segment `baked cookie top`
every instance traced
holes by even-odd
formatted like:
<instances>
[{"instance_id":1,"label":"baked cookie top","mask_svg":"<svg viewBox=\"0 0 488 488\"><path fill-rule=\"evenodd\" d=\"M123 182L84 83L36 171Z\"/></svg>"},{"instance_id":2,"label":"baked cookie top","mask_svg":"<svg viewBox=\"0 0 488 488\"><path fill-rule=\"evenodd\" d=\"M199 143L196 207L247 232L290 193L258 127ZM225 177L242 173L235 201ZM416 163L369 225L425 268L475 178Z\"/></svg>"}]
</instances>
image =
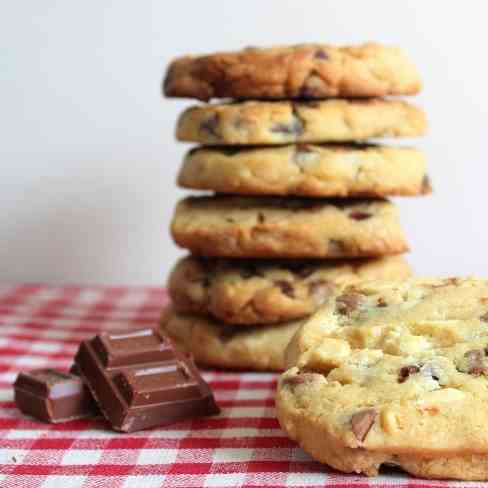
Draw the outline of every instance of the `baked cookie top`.
<instances>
[{"instance_id":1,"label":"baked cookie top","mask_svg":"<svg viewBox=\"0 0 488 488\"><path fill-rule=\"evenodd\" d=\"M418 279L399 282L375 281L351 285L329 300L319 312L299 330L291 342L286 355L287 364L294 366L281 378L277 402L278 414L282 425L292 438L299 439L302 446L320 460L345 471L354 471L375 474L382 463L393 463L413 472L435 477L455 477L475 479L488 476L488 431L485 427L488 416L488 281L483 280L450 278L446 279ZM466 472L462 473L439 463L430 471L417 463L426 458L455 458L461 456L467 457ZM475 470L470 455L484 455L483 469ZM302 430L314 425L316 439L309 439ZM319 447L321 432L327 445Z\"/></svg>"},{"instance_id":2,"label":"baked cookie top","mask_svg":"<svg viewBox=\"0 0 488 488\"><path fill-rule=\"evenodd\" d=\"M425 114L420 108L402 101L377 99L355 100L332 99L324 101L279 101L275 102L253 101L238 103L212 104L190 107L181 114L177 124L176 136L178 140L208 145L281 145L289 143L306 142L311 143L361 141L372 138L387 137L417 137L425 134L427 127Z\"/></svg>"},{"instance_id":3,"label":"baked cookie top","mask_svg":"<svg viewBox=\"0 0 488 488\"><path fill-rule=\"evenodd\" d=\"M197 363L206 366L253 371L284 371L284 352L288 343L303 321L293 321L281 324L242 328L229 326L207 317L178 313L173 310L169 309L163 315L161 321L162 330L166 333L184 350L191 353Z\"/></svg>"},{"instance_id":4,"label":"baked cookie top","mask_svg":"<svg viewBox=\"0 0 488 488\"><path fill-rule=\"evenodd\" d=\"M170 276L168 283L168 289L174 308L180 312L211 316L226 323L244 325L277 323L305 317L315 312L318 308L331 294L336 286L341 286L364 279L404 279L410 277L411 269L403 256L393 256L382 258L347 260L235 260L202 258L188 256L177 263Z\"/></svg>"},{"instance_id":5,"label":"baked cookie top","mask_svg":"<svg viewBox=\"0 0 488 488\"><path fill-rule=\"evenodd\" d=\"M229 148L195 148L187 153L178 177L178 184L185 188L214 191L218 193L249 195L281 195L316 197L373 197L425 195L432 191L426 171L426 159L422 151L409 147L395 147L376 145L346 145L330 144L324 145L298 144L275 147Z\"/></svg>"},{"instance_id":6,"label":"baked cookie top","mask_svg":"<svg viewBox=\"0 0 488 488\"><path fill-rule=\"evenodd\" d=\"M173 60L168 68L163 85L164 94L169 97L179 97L194 98L206 101L212 98L261 99L292 99L296 98L315 99L334 97L382 97L392 95L413 95L421 90L420 76L415 66L401 49L373 43L366 43L361 45L342 47L324 44L305 44L287 47L283 46L264 48L249 47L239 51L196 56L186 56Z\"/></svg>"},{"instance_id":7,"label":"baked cookie top","mask_svg":"<svg viewBox=\"0 0 488 488\"><path fill-rule=\"evenodd\" d=\"M220 257L318 258L373 257L402 253L408 249L399 221L396 206L385 200L334 200L263 197L240 197L220 196L216 197L190 197L183 200L177 205L171 228L172 236L177 244L197 255Z\"/></svg>"}]
</instances>

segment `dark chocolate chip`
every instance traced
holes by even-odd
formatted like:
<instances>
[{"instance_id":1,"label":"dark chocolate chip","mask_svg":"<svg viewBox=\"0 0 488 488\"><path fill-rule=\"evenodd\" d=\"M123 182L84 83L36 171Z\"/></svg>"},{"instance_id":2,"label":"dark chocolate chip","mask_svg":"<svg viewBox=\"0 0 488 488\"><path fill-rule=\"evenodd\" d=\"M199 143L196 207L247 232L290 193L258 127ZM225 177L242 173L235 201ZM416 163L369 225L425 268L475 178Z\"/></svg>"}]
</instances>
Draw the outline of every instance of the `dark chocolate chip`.
<instances>
[{"instance_id":1,"label":"dark chocolate chip","mask_svg":"<svg viewBox=\"0 0 488 488\"><path fill-rule=\"evenodd\" d=\"M359 441L363 442L373 425L378 414L375 409L367 409L356 413L352 416L351 420L352 430L355 436Z\"/></svg>"},{"instance_id":2,"label":"dark chocolate chip","mask_svg":"<svg viewBox=\"0 0 488 488\"><path fill-rule=\"evenodd\" d=\"M333 256L339 256L343 254L345 249L344 243L342 241L334 239L330 239L328 243L328 255Z\"/></svg>"},{"instance_id":3,"label":"dark chocolate chip","mask_svg":"<svg viewBox=\"0 0 488 488\"><path fill-rule=\"evenodd\" d=\"M359 221L365 220L373 216L369 213L367 212L359 211L355 211L351 213L350 212L349 217L352 219Z\"/></svg>"},{"instance_id":4,"label":"dark chocolate chip","mask_svg":"<svg viewBox=\"0 0 488 488\"><path fill-rule=\"evenodd\" d=\"M388 305L384 298L383 297L379 297L377 301L377 306L380 307L387 307Z\"/></svg>"},{"instance_id":5,"label":"dark chocolate chip","mask_svg":"<svg viewBox=\"0 0 488 488\"><path fill-rule=\"evenodd\" d=\"M295 291L293 285L288 282L284 280L278 280L274 282L275 285L280 288L281 292L285 295L291 298L295 298Z\"/></svg>"},{"instance_id":6,"label":"dark chocolate chip","mask_svg":"<svg viewBox=\"0 0 488 488\"><path fill-rule=\"evenodd\" d=\"M322 49L320 49L315 52L314 57L315 59L324 60L328 60L329 58L328 54Z\"/></svg>"},{"instance_id":7,"label":"dark chocolate chip","mask_svg":"<svg viewBox=\"0 0 488 488\"><path fill-rule=\"evenodd\" d=\"M317 280L309 283L308 287L309 293L314 301L317 303L323 303L327 298L331 296L333 290L333 286L325 280Z\"/></svg>"},{"instance_id":8,"label":"dark chocolate chip","mask_svg":"<svg viewBox=\"0 0 488 488\"><path fill-rule=\"evenodd\" d=\"M276 124L271 128L271 132L276 133L289 134L299 136L303 134L304 130L303 122L297 116L293 116L290 122L286 123L280 123Z\"/></svg>"},{"instance_id":9,"label":"dark chocolate chip","mask_svg":"<svg viewBox=\"0 0 488 488\"><path fill-rule=\"evenodd\" d=\"M264 223L266 219L264 214L262 212L258 212L258 219L257 217L258 223Z\"/></svg>"},{"instance_id":10,"label":"dark chocolate chip","mask_svg":"<svg viewBox=\"0 0 488 488\"><path fill-rule=\"evenodd\" d=\"M484 359L486 355L485 350L471 350L466 352L464 356L468 359L468 373L474 376L479 376L488 370L484 363Z\"/></svg>"},{"instance_id":11,"label":"dark chocolate chip","mask_svg":"<svg viewBox=\"0 0 488 488\"><path fill-rule=\"evenodd\" d=\"M365 297L361 293L351 292L340 295L336 300L336 306L339 313L343 315L347 315L356 310L365 302Z\"/></svg>"},{"instance_id":12,"label":"dark chocolate chip","mask_svg":"<svg viewBox=\"0 0 488 488\"><path fill-rule=\"evenodd\" d=\"M314 381L320 377L320 375L316 373L302 373L292 376L288 376L283 379L283 386L293 387L304 384L309 383Z\"/></svg>"},{"instance_id":13,"label":"dark chocolate chip","mask_svg":"<svg viewBox=\"0 0 488 488\"><path fill-rule=\"evenodd\" d=\"M415 374L420 372L420 367L419 367L415 365L409 365L401 368L399 374L398 383L402 383L406 381L410 375Z\"/></svg>"},{"instance_id":14,"label":"dark chocolate chip","mask_svg":"<svg viewBox=\"0 0 488 488\"><path fill-rule=\"evenodd\" d=\"M219 119L218 114L213 114L211 117L201 122L200 127L200 132L202 132L212 136L213 137L218 139L219 138L219 134L217 132L217 128L219 123Z\"/></svg>"}]
</instances>

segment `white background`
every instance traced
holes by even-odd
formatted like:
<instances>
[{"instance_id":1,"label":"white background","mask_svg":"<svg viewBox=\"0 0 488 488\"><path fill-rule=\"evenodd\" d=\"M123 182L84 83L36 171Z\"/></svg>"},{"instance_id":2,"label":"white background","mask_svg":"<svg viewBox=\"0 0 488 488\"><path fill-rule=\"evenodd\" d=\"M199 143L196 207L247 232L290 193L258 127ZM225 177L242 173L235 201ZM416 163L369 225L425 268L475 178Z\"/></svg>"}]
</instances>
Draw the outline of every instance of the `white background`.
<instances>
[{"instance_id":1,"label":"white background","mask_svg":"<svg viewBox=\"0 0 488 488\"><path fill-rule=\"evenodd\" d=\"M409 259L419 274L488 274L488 233L487 214L488 188L487 150L488 82L487 2L393 1L253 0L239 1L144 1L72 0L14 1L1 0L0 33L0 167L0 280L93 283L160 284L180 252L171 242L167 230L175 202L182 194L173 184L185 146L173 141L174 120L188 102L162 100L159 85L165 65L173 56L258 45L316 42L347 43L375 40L404 47L422 70L425 91L415 101L426 109L432 126L428 138L410 142L426 149L436 195L428 198L399 199L403 223L413 249Z\"/></svg>"}]
</instances>

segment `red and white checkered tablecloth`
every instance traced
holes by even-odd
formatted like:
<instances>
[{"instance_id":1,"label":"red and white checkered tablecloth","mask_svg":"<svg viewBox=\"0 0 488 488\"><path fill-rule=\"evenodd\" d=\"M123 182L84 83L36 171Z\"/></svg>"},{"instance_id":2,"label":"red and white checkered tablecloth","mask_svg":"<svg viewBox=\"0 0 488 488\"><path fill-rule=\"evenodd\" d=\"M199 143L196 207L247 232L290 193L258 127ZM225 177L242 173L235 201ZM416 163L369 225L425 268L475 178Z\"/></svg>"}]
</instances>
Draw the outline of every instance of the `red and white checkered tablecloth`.
<instances>
[{"instance_id":1,"label":"red and white checkered tablecloth","mask_svg":"<svg viewBox=\"0 0 488 488\"><path fill-rule=\"evenodd\" d=\"M444 486L488 486L482 483L438 482L415 480L395 471L372 480L361 476L338 474L315 462L283 434L275 418L273 401L276 374L205 372L204 376L213 389L222 411L221 416L196 419L161 428L130 434L113 433L102 419L76 421L58 425L42 424L24 416L14 407L12 385L19 371L42 367L69 368L80 341L102 330L155 326L165 297L164 292L159 288L95 287L51 287L38 285L0 286L0 488L62 487L157 488L184 487L359 487L398 486L419 487Z\"/></svg>"}]
</instances>

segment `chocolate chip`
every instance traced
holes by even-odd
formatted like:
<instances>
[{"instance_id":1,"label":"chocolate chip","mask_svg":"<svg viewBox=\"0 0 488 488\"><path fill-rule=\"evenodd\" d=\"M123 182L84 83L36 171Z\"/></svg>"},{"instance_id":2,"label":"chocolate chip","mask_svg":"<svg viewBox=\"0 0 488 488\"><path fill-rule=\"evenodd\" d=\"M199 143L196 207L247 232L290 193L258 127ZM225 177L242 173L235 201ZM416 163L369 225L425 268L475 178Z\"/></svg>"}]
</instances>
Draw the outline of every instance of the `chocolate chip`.
<instances>
[{"instance_id":1,"label":"chocolate chip","mask_svg":"<svg viewBox=\"0 0 488 488\"><path fill-rule=\"evenodd\" d=\"M480 320L484 322L488 322L488 312L486 312L486 313L480 316Z\"/></svg>"},{"instance_id":2,"label":"chocolate chip","mask_svg":"<svg viewBox=\"0 0 488 488\"><path fill-rule=\"evenodd\" d=\"M365 297L361 293L351 292L340 295L336 300L336 306L339 313L343 315L347 315L356 310L365 302Z\"/></svg>"},{"instance_id":3,"label":"chocolate chip","mask_svg":"<svg viewBox=\"0 0 488 488\"><path fill-rule=\"evenodd\" d=\"M291 298L295 298L295 291L293 285L288 282L284 280L278 280L274 282L275 285L280 288L281 292L285 295Z\"/></svg>"},{"instance_id":4,"label":"chocolate chip","mask_svg":"<svg viewBox=\"0 0 488 488\"><path fill-rule=\"evenodd\" d=\"M375 409L367 409L356 413L352 416L351 420L352 430L356 438L361 442L363 442L373 425L378 414Z\"/></svg>"},{"instance_id":5,"label":"chocolate chip","mask_svg":"<svg viewBox=\"0 0 488 488\"><path fill-rule=\"evenodd\" d=\"M377 301L377 306L380 307L387 307L388 305L384 298L383 297L379 297Z\"/></svg>"},{"instance_id":6,"label":"chocolate chip","mask_svg":"<svg viewBox=\"0 0 488 488\"><path fill-rule=\"evenodd\" d=\"M308 287L309 293L314 301L317 303L322 303L331 295L333 290L333 286L325 280L317 280L309 283Z\"/></svg>"},{"instance_id":7,"label":"chocolate chip","mask_svg":"<svg viewBox=\"0 0 488 488\"><path fill-rule=\"evenodd\" d=\"M298 117L294 115L289 123L278 123L271 127L271 132L276 133L289 134L299 136L303 134L304 130L303 122Z\"/></svg>"},{"instance_id":8,"label":"chocolate chip","mask_svg":"<svg viewBox=\"0 0 488 488\"><path fill-rule=\"evenodd\" d=\"M351 213L350 212L349 217L352 219L359 221L365 220L373 216L369 213L367 212L359 211L355 211Z\"/></svg>"},{"instance_id":9,"label":"chocolate chip","mask_svg":"<svg viewBox=\"0 0 488 488\"><path fill-rule=\"evenodd\" d=\"M402 383L406 381L410 375L415 374L420 372L420 367L419 367L415 365L409 365L401 368L399 374L398 383Z\"/></svg>"},{"instance_id":10,"label":"chocolate chip","mask_svg":"<svg viewBox=\"0 0 488 488\"><path fill-rule=\"evenodd\" d=\"M325 50L320 49L315 52L314 57L315 59L324 60L328 60L329 58L328 54L324 51Z\"/></svg>"},{"instance_id":11,"label":"chocolate chip","mask_svg":"<svg viewBox=\"0 0 488 488\"><path fill-rule=\"evenodd\" d=\"M328 243L328 249L327 251L329 256L339 256L343 255L345 248L344 244L342 241L334 239L330 239Z\"/></svg>"},{"instance_id":12,"label":"chocolate chip","mask_svg":"<svg viewBox=\"0 0 488 488\"><path fill-rule=\"evenodd\" d=\"M235 219L231 217L226 217L225 220L226 222L231 223L235 223Z\"/></svg>"},{"instance_id":13,"label":"chocolate chip","mask_svg":"<svg viewBox=\"0 0 488 488\"><path fill-rule=\"evenodd\" d=\"M464 356L468 359L468 373L474 376L479 376L483 373L487 371L487 367L484 363L484 359L486 355L485 350L471 350L466 352Z\"/></svg>"},{"instance_id":14,"label":"chocolate chip","mask_svg":"<svg viewBox=\"0 0 488 488\"><path fill-rule=\"evenodd\" d=\"M320 375L315 373L302 373L292 376L288 376L283 379L283 383L285 386L294 387L298 385L302 385L303 384L312 382L320 377Z\"/></svg>"},{"instance_id":15,"label":"chocolate chip","mask_svg":"<svg viewBox=\"0 0 488 488\"><path fill-rule=\"evenodd\" d=\"M428 175L424 175L422 182L421 191L422 194L426 194L431 193L432 189L432 188L429 176Z\"/></svg>"},{"instance_id":16,"label":"chocolate chip","mask_svg":"<svg viewBox=\"0 0 488 488\"><path fill-rule=\"evenodd\" d=\"M217 133L217 129L219 122L219 118L218 114L213 114L211 117L201 122L200 127L200 132L206 133L206 134L218 139L219 138L219 134Z\"/></svg>"},{"instance_id":17,"label":"chocolate chip","mask_svg":"<svg viewBox=\"0 0 488 488\"><path fill-rule=\"evenodd\" d=\"M258 223L264 223L266 219L264 214L262 212L258 212L258 216L257 217Z\"/></svg>"}]
</instances>

